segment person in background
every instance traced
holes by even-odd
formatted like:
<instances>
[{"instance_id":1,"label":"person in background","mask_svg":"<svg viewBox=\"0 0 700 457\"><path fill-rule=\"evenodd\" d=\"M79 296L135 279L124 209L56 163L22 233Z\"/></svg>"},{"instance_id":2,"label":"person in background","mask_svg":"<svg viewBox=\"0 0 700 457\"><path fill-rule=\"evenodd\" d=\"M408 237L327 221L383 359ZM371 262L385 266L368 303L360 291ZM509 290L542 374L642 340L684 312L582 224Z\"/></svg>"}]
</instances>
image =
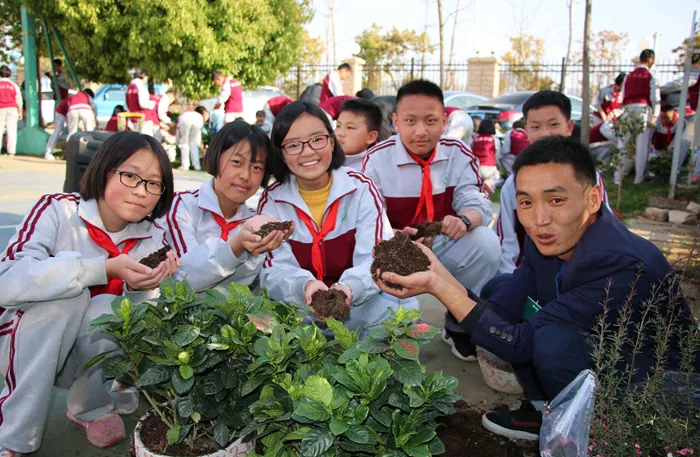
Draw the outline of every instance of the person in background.
<instances>
[{"instance_id":1,"label":"person in background","mask_svg":"<svg viewBox=\"0 0 700 457\"><path fill-rule=\"evenodd\" d=\"M224 123L228 123L232 122L239 117L243 117L243 91L241 83L236 79L231 76L225 76L221 71L214 71L212 74L212 80L221 89L216 98L216 103L214 110L224 109Z\"/></svg>"},{"instance_id":2,"label":"person in background","mask_svg":"<svg viewBox=\"0 0 700 457\"><path fill-rule=\"evenodd\" d=\"M54 116L54 129L47 143L44 159L49 160L56 160L53 154L59 137L62 135L67 126L67 113L69 100L70 96L61 102L56 108Z\"/></svg>"},{"instance_id":3,"label":"person in background","mask_svg":"<svg viewBox=\"0 0 700 457\"><path fill-rule=\"evenodd\" d=\"M513 127L505 136L503 144L498 159L498 163L501 167L510 176L512 173L512 165L517 157L530 143L525 130L525 123L521 118L513 123Z\"/></svg>"},{"instance_id":4,"label":"person in background","mask_svg":"<svg viewBox=\"0 0 700 457\"><path fill-rule=\"evenodd\" d=\"M178 119L176 138L176 143L180 149L181 161L180 170L189 170L191 163L196 171L201 171L199 148L201 141L202 132L204 125L209 120L209 112L202 106L197 106L194 111L187 111L181 114Z\"/></svg>"},{"instance_id":5,"label":"person in background","mask_svg":"<svg viewBox=\"0 0 700 457\"><path fill-rule=\"evenodd\" d=\"M637 136L635 143L635 157L624 157L621 169L622 177L619 169L615 173L615 181L616 185L630 170L634 164L635 171L634 184L643 183L650 147L651 129L647 126L654 125L659 115L660 105L660 90L655 75L650 71L655 62L655 51L646 48L640 55L640 63L634 70L625 77L622 88L622 94L623 118L638 119L645 124L645 128ZM621 138L618 143L620 150L630 138Z\"/></svg>"},{"instance_id":6,"label":"person in background","mask_svg":"<svg viewBox=\"0 0 700 457\"><path fill-rule=\"evenodd\" d=\"M472 144L472 151L479 161L479 173L483 181L483 185L489 193L495 192L496 184L500 177L500 172L498 171L496 159L500 154L500 140L496 137L495 132L496 132L493 121L489 119L485 119L481 123L476 136Z\"/></svg>"},{"instance_id":7,"label":"person in background","mask_svg":"<svg viewBox=\"0 0 700 457\"><path fill-rule=\"evenodd\" d=\"M83 131L91 131L95 129L96 125L96 107L94 103L94 92L90 89L86 89L69 97L67 105L67 113L68 131L66 141L69 141L72 135L76 133L80 128Z\"/></svg>"},{"instance_id":8,"label":"person in background","mask_svg":"<svg viewBox=\"0 0 700 457\"><path fill-rule=\"evenodd\" d=\"M134 77L127 88L126 97L127 108L130 113L138 113L145 116L141 133L154 137L154 124L152 115L148 113L156 107L156 102L150 99L149 93L146 85L148 81L148 73L146 69L142 68L137 68L134 72ZM130 129L136 131L137 129L137 123L130 120Z\"/></svg>"},{"instance_id":9,"label":"person in background","mask_svg":"<svg viewBox=\"0 0 700 457\"><path fill-rule=\"evenodd\" d=\"M652 138L652 150L650 154L650 158L658 157L663 155L672 156L675 145L675 136L677 132L681 132L681 145L679 153L679 162L678 164L679 170L687 158L690 147L690 141L682 135L685 130L685 125L679 126L679 116L671 104L666 104L661 107L660 115L656 123Z\"/></svg>"},{"instance_id":10,"label":"person in background","mask_svg":"<svg viewBox=\"0 0 700 457\"><path fill-rule=\"evenodd\" d=\"M444 135L448 137L457 138L465 142L465 144L471 145L473 139L474 129L474 123L472 117L464 110L452 107L446 107L445 111L447 118L447 122Z\"/></svg>"},{"instance_id":11,"label":"person in background","mask_svg":"<svg viewBox=\"0 0 700 457\"><path fill-rule=\"evenodd\" d=\"M285 96L277 96L268 100L266 104L264 105L263 110L265 112L266 120L272 126L276 117L283 108L294 101L290 98Z\"/></svg>"},{"instance_id":12,"label":"person in background","mask_svg":"<svg viewBox=\"0 0 700 457\"><path fill-rule=\"evenodd\" d=\"M155 102L155 106L153 110L150 111L150 117L154 125L154 136L158 141L162 141L164 134L168 133L172 121L168 115L168 113L170 106L175 100L175 93L173 89L168 89L165 94L151 95L150 94L149 99Z\"/></svg>"},{"instance_id":13,"label":"person in background","mask_svg":"<svg viewBox=\"0 0 700 457\"><path fill-rule=\"evenodd\" d=\"M60 92L61 101L66 100L69 96L70 83L65 77L63 70L63 61L57 58L53 60L56 74L56 80L58 84L58 94L56 90L51 72L46 74L50 78L51 89L53 92L53 98L56 102L58 99L57 93L58 95Z\"/></svg>"},{"instance_id":14,"label":"person in background","mask_svg":"<svg viewBox=\"0 0 700 457\"><path fill-rule=\"evenodd\" d=\"M320 103L319 105L327 114L332 121L337 121L341 109L341 105L347 100L353 99L357 97L349 95L343 95L331 97Z\"/></svg>"},{"instance_id":15,"label":"person in background","mask_svg":"<svg viewBox=\"0 0 700 457\"><path fill-rule=\"evenodd\" d=\"M266 119L266 114L264 110L260 110L256 112L256 125L269 137L271 133L272 124L268 123Z\"/></svg>"},{"instance_id":16,"label":"person in background","mask_svg":"<svg viewBox=\"0 0 700 457\"><path fill-rule=\"evenodd\" d=\"M10 78L12 74L11 70L5 65L0 66L0 148L2 147L5 131L7 131L7 151L9 155L16 155L17 127L18 120L22 120L22 108L23 102L20 88Z\"/></svg>"},{"instance_id":17,"label":"person in background","mask_svg":"<svg viewBox=\"0 0 700 457\"><path fill-rule=\"evenodd\" d=\"M627 74L623 72L618 74L613 84L605 87L600 90L597 95L594 104L596 111L594 115L598 117L602 122L609 121L616 119L621 115L622 97L621 91L626 75Z\"/></svg>"},{"instance_id":18,"label":"person in background","mask_svg":"<svg viewBox=\"0 0 700 457\"><path fill-rule=\"evenodd\" d=\"M374 98L376 96L375 95L371 89L367 88L364 88L360 90L355 94L356 97L365 99L369 100Z\"/></svg>"},{"instance_id":19,"label":"person in background","mask_svg":"<svg viewBox=\"0 0 700 457\"><path fill-rule=\"evenodd\" d=\"M471 147L472 144L474 139L477 135L477 133L480 127L482 120L480 117L476 116L471 116L473 121L474 127L472 135L468 142L464 141Z\"/></svg>"},{"instance_id":20,"label":"person in background","mask_svg":"<svg viewBox=\"0 0 700 457\"><path fill-rule=\"evenodd\" d=\"M359 98L347 100L342 104L335 129L335 133L339 144L345 154L344 166L360 172L362 163L368 149L377 143L382 121L382 111L373 101Z\"/></svg>"},{"instance_id":21,"label":"person in background","mask_svg":"<svg viewBox=\"0 0 700 457\"><path fill-rule=\"evenodd\" d=\"M352 74L352 68L348 63L340 64L337 69L328 73L325 77L323 81L319 103L322 103L331 97L344 95L344 91L342 85L343 81Z\"/></svg>"},{"instance_id":22,"label":"person in background","mask_svg":"<svg viewBox=\"0 0 700 457\"><path fill-rule=\"evenodd\" d=\"M105 129L106 131L115 132L119 131L118 128L118 114L126 112L126 111L123 105L117 105L114 109L112 115L106 125ZM127 127L128 129L128 122Z\"/></svg>"}]
</instances>

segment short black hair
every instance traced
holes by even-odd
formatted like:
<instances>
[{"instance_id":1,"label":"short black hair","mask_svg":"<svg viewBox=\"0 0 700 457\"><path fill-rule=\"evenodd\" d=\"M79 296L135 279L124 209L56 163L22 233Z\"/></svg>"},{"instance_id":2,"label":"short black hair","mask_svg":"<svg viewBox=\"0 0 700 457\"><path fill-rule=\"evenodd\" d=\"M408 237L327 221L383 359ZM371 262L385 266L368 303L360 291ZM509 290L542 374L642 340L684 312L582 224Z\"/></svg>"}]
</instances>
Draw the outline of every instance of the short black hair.
<instances>
[{"instance_id":1,"label":"short black hair","mask_svg":"<svg viewBox=\"0 0 700 457\"><path fill-rule=\"evenodd\" d=\"M551 163L562 164L570 164L573 168L578 181L583 184L593 186L597 184L597 175L594 161L588 148L577 140L570 137L555 135L537 140L517 156L512 168L516 181L519 170L524 167Z\"/></svg>"},{"instance_id":2,"label":"short black hair","mask_svg":"<svg viewBox=\"0 0 700 457\"><path fill-rule=\"evenodd\" d=\"M375 97L375 95L371 89L367 88L363 88L356 93L356 97L366 99L371 99Z\"/></svg>"},{"instance_id":3,"label":"short black hair","mask_svg":"<svg viewBox=\"0 0 700 457\"><path fill-rule=\"evenodd\" d=\"M225 124L223 128L217 132L212 139L206 152L203 163L206 170L209 174L215 177L219 176L219 164L222 153L241 141L248 141L251 147L251 162L258 160L258 154L262 151L265 155L265 170L262 182L261 184L263 188L267 187L271 173L270 172L271 145L268 137L262 129L255 125L251 125L242 120L236 120L230 123Z\"/></svg>"},{"instance_id":4,"label":"short black hair","mask_svg":"<svg viewBox=\"0 0 700 457\"><path fill-rule=\"evenodd\" d=\"M512 126L513 129L524 129L525 127L525 123L522 118L515 121Z\"/></svg>"},{"instance_id":5,"label":"short black hair","mask_svg":"<svg viewBox=\"0 0 700 457\"><path fill-rule=\"evenodd\" d=\"M1 66L0 67L0 77L4 78L8 78L11 77L12 73L10 69L7 65L3 65Z\"/></svg>"},{"instance_id":6,"label":"short black hair","mask_svg":"<svg viewBox=\"0 0 700 457\"><path fill-rule=\"evenodd\" d=\"M257 117L265 117L266 115L264 111L262 110L258 110L255 115L257 119Z\"/></svg>"},{"instance_id":7,"label":"short black hair","mask_svg":"<svg viewBox=\"0 0 700 457\"><path fill-rule=\"evenodd\" d=\"M148 71L144 68L136 68L134 72L134 77L137 78L141 79L146 76L148 76Z\"/></svg>"},{"instance_id":8,"label":"short black hair","mask_svg":"<svg viewBox=\"0 0 700 457\"><path fill-rule=\"evenodd\" d=\"M436 84L427 80L417 79L409 82L400 87L397 94L396 101L397 107L403 97L410 95L424 95L438 99L444 107L444 97L441 88Z\"/></svg>"},{"instance_id":9,"label":"short black hair","mask_svg":"<svg viewBox=\"0 0 700 457\"><path fill-rule=\"evenodd\" d=\"M291 173L287 165L284 160L284 153L281 146L291 127L296 120L303 114L308 114L317 118L322 121L333 143L332 159L328 170L331 171L340 168L345 161L345 155L342 149L338 143L332 126L326 113L316 104L299 100L289 104L282 109L276 118L271 132L272 148L271 172L277 181L283 183L287 182Z\"/></svg>"},{"instance_id":10,"label":"short black hair","mask_svg":"<svg viewBox=\"0 0 700 457\"><path fill-rule=\"evenodd\" d=\"M352 70L351 66L347 63L341 63L337 68L337 70L341 70L346 69L344 70L352 71Z\"/></svg>"},{"instance_id":11,"label":"short black hair","mask_svg":"<svg viewBox=\"0 0 700 457\"><path fill-rule=\"evenodd\" d=\"M346 111L351 112L363 118L368 131L380 131L383 117L380 107L375 103L369 100L358 98L345 100L342 104L339 113L339 115Z\"/></svg>"},{"instance_id":12,"label":"short black hair","mask_svg":"<svg viewBox=\"0 0 700 457\"><path fill-rule=\"evenodd\" d=\"M614 82L616 86L617 85L622 85L626 76L626 73L622 72L618 74Z\"/></svg>"},{"instance_id":13,"label":"short black hair","mask_svg":"<svg viewBox=\"0 0 700 457\"><path fill-rule=\"evenodd\" d=\"M205 112L208 113L208 111L205 107L200 105L195 108L194 111L200 113L198 114L204 115Z\"/></svg>"},{"instance_id":14,"label":"short black hair","mask_svg":"<svg viewBox=\"0 0 700 457\"><path fill-rule=\"evenodd\" d=\"M667 103L662 105L660 111L663 112L674 111L674 107L670 104Z\"/></svg>"},{"instance_id":15,"label":"short black hair","mask_svg":"<svg viewBox=\"0 0 700 457\"><path fill-rule=\"evenodd\" d=\"M218 70L214 70L213 72L212 70L212 80L214 80L218 77L223 76L223 74L222 72Z\"/></svg>"},{"instance_id":16,"label":"short black hair","mask_svg":"<svg viewBox=\"0 0 700 457\"><path fill-rule=\"evenodd\" d=\"M95 96L95 95L91 88L90 90L89 87L87 90L86 88L83 92L89 96L90 98L94 98Z\"/></svg>"},{"instance_id":17,"label":"short black hair","mask_svg":"<svg viewBox=\"0 0 700 457\"><path fill-rule=\"evenodd\" d=\"M655 51L651 49L644 49L640 54L640 62L644 63L649 61L651 58L655 58Z\"/></svg>"},{"instance_id":18,"label":"short black hair","mask_svg":"<svg viewBox=\"0 0 700 457\"><path fill-rule=\"evenodd\" d=\"M117 115L117 114L126 112L126 110L124 106L122 105L116 105L114 108L112 115L113 116Z\"/></svg>"},{"instance_id":19,"label":"short black hair","mask_svg":"<svg viewBox=\"0 0 700 457\"><path fill-rule=\"evenodd\" d=\"M62 66L63 65L63 61L61 59L57 58L56 57L53 61L54 65Z\"/></svg>"},{"instance_id":20,"label":"short black hair","mask_svg":"<svg viewBox=\"0 0 700 457\"><path fill-rule=\"evenodd\" d=\"M523 111L524 118L527 119L528 112L533 109L538 109L549 106L557 106L568 122L571 118L571 101L566 95L560 92L551 90L542 90L532 95L524 104L522 109Z\"/></svg>"},{"instance_id":21,"label":"short black hair","mask_svg":"<svg viewBox=\"0 0 700 457\"><path fill-rule=\"evenodd\" d=\"M477 131L478 134L488 134L495 135L495 132L496 134L494 122L490 119L486 118L488 119L485 119L481 122Z\"/></svg>"},{"instance_id":22,"label":"short black hair","mask_svg":"<svg viewBox=\"0 0 700 457\"><path fill-rule=\"evenodd\" d=\"M154 219L162 217L169 211L174 195L174 182L171 164L168 155L159 142L150 136L130 131L122 131L110 135L99 147L87 168L80 189L80 196L86 200L98 200L104 197L105 189L111 173L125 162L135 153L141 150L151 150L159 162L162 180L165 190L158 201L150 216Z\"/></svg>"}]
</instances>

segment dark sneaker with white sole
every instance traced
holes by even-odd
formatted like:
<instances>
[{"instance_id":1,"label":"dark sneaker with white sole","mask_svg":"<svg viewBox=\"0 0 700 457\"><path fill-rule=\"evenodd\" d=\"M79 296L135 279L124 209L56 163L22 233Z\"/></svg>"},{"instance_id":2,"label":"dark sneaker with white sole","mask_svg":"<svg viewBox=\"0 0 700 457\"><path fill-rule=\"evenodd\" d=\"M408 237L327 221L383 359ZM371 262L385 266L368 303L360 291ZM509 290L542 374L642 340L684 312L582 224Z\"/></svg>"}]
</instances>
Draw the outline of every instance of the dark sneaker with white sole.
<instances>
[{"instance_id":1,"label":"dark sneaker with white sole","mask_svg":"<svg viewBox=\"0 0 700 457\"><path fill-rule=\"evenodd\" d=\"M451 347L451 351L454 356L463 361L472 362L477 361L476 350L476 346L471 342L471 338L468 334L453 332L445 328L444 327L441 337L442 341L449 345Z\"/></svg>"},{"instance_id":2,"label":"dark sneaker with white sole","mask_svg":"<svg viewBox=\"0 0 700 457\"><path fill-rule=\"evenodd\" d=\"M534 408L529 401L524 401L520 409L513 411L500 411L488 412L482 416L482 425L488 430L496 434L512 439L518 439L535 441L539 439L539 431L542 424L542 413Z\"/></svg>"}]
</instances>

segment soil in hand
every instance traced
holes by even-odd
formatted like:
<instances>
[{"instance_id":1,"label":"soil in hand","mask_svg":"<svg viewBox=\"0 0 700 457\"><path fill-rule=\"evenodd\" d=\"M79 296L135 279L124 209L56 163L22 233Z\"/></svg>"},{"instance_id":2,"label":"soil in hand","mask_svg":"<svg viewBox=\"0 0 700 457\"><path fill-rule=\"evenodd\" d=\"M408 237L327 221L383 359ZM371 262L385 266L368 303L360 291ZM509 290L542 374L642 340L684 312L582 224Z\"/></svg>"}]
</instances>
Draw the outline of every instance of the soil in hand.
<instances>
[{"instance_id":1,"label":"soil in hand","mask_svg":"<svg viewBox=\"0 0 700 457\"><path fill-rule=\"evenodd\" d=\"M332 289L327 290L321 290L314 292L311 298L311 306L314 311L314 316L325 318L331 318L342 321L346 320L350 316L350 311L346 304L347 295L342 290Z\"/></svg>"},{"instance_id":2,"label":"soil in hand","mask_svg":"<svg viewBox=\"0 0 700 457\"><path fill-rule=\"evenodd\" d=\"M172 249L168 246L164 246L164 247L152 253L140 260L140 263L154 269L160 265L160 263L167 259L167 253Z\"/></svg>"},{"instance_id":3,"label":"soil in hand","mask_svg":"<svg viewBox=\"0 0 700 457\"><path fill-rule=\"evenodd\" d=\"M286 230L290 230L292 226L292 221L286 221L284 222L270 222L263 224L260 228L255 234L260 236L264 238L272 232L276 230L284 231Z\"/></svg>"},{"instance_id":4,"label":"soil in hand","mask_svg":"<svg viewBox=\"0 0 700 457\"><path fill-rule=\"evenodd\" d=\"M483 427L482 422L483 413L462 400L455 404L456 413L452 415L438 418L437 422L443 425L437 429L438 436L446 446L444 456L457 457L471 457L475 455L475 449L480 457L512 457L535 456L539 455L538 445L537 441L525 441L521 440L513 441L501 436L494 434ZM507 407L497 409L507 410Z\"/></svg>"},{"instance_id":5,"label":"soil in hand","mask_svg":"<svg viewBox=\"0 0 700 457\"><path fill-rule=\"evenodd\" d=\"M168 428L157 415L153 413L149 413L140 431L140 438L145 447L154 453L168 456L183 457L197 457L210 454L216 452L219 448L212 440L206 437L199 438L195 443L195 448L190 448L183 443L176 445L167 445L167 435Z\"/></svg>"},{"instance_id":6,"label":"soil in hand","mask_svg":"<svg viewBox=\"0 0 700 457\"><path fill-rule=\"evenodd\" d=\"M409 236L411 240L417 240L421 238L433 238L440 234L442 229L442 222L427 221L423 223L416 226L415 227L418 231L416 235Z\"/></svg>"},{"instance_id":7,"label":"soil in hand","mask_svg":"<svg viewBox=\"0 0 700 457\"><path fill-rule=\"evenodd\" d=\"M372 275L375 280L380 279L377 274L377 270L384 272L392 272L402 276L407 276L419 272L428 270L430 266L430 259L423 253L421 249L412 242L407 235L402 232L397 232L392 239L383 241L374 248L374 260L370 269ZM390 288L401 289L397 284L386 283Z\"/></svg>"}]
</instances>

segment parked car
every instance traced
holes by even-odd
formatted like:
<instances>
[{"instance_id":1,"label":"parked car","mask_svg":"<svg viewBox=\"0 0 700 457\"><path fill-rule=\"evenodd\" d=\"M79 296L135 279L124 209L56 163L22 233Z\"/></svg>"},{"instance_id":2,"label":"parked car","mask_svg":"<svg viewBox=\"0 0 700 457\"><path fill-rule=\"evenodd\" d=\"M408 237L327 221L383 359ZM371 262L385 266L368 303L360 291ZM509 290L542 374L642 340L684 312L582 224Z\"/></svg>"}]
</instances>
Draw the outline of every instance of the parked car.
<instances>
[{"instance_id":1,"label":"parked car","mask_svg":"<svg viewBox=\"0 0 700 457\"><path fill-rule=\"evenodd\" d=\"M486 97L474 93L455 91L446 91L444 94L444 103L446 107L452 107L461 109L465 109L472 106L479 105L487 103L490 99Z\"/></svg>"},{"instance_id":2,"label":"parked car","mask_svg":"<svg viewBox=\"0 0 700 457\"><path fill-rule=\"evenodd\" d=\"M486 103L467 108L466 110L471 116L483 119L489 119L500 124L501 130L497 134L504 134L511 129L514 122L523 117L522 108L526 101L536 92L534 91L528 91L526 92L516 92L500 96L493 99ZM583 100L579 97L566 94L570 100L572 109L571 118L574 122L574 137L580 137L580 128L582 113ZM591 105L588 112L591 117L596 110ZM590 122L594 122L593 116Z\"/></svg>"},{"instance_id":3,"label":"parked car","mask_svg":"<svg viewBox=\"0 0 700 457\"><path fill-rule=\"evenodd\" d=\"M251 124L255 123L256 120L255 115L256 112L263 109L263 108L269 99L285 94L277 88L266 86L264 86L254 90L247 90L243 92L243 106L244 112L243 117L245 121ZM201 100L199 105L204 106L207 110L212 111L216 103L216 98L208 98L210 99Z\"/></svg>"},{"instance_id":4,"label":"parked car","mask_svg":"<svg viewBox=\"0 0 700 457\"><path fill-rule=\"evenodd\" d=\"M94 101L97 108L97 124L98 128L104 128L111 117L114 109L118 105L123 105L126 109L126 94L127 86L116 84L104 84L97 89ZM157 94L164 93L166 89L166 85L162 84L158 84L154 87Z\"/></svg>"}]
</instances>

